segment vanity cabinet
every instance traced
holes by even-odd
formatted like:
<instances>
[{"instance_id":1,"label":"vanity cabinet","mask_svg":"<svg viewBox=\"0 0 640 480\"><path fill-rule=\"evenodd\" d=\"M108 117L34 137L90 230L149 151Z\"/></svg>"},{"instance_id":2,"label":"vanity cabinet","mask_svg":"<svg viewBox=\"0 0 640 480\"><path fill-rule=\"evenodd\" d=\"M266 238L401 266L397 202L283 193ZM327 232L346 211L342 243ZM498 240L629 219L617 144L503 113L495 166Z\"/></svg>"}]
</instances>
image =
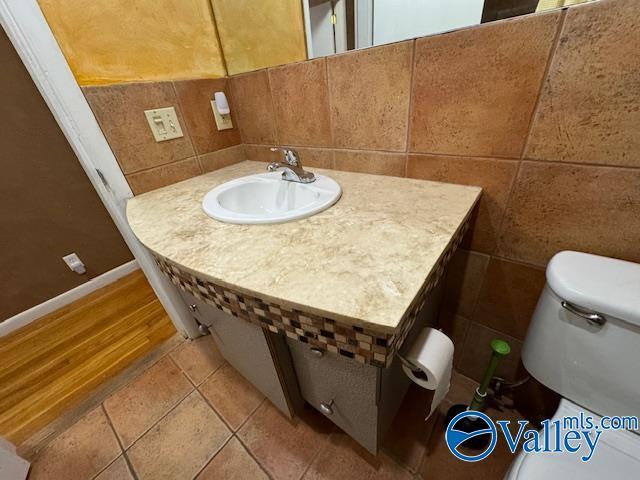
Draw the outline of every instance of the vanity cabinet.
<instances>
[{"instance_id":1,"label":"vanity cabinet","mask_svg":"<svg viewBox=\"0 0 640 480\"><path fill-rule=\"evenodd\" d=\"M287 350L283 339L258 326L228 314L186 292L180 290L181 295L198 324L207 326L223 358L259 390L281 411L291 419L294 415L294 411L298 396L294 377L288 370L286 359Z\"/></svg>"}]
</instances>

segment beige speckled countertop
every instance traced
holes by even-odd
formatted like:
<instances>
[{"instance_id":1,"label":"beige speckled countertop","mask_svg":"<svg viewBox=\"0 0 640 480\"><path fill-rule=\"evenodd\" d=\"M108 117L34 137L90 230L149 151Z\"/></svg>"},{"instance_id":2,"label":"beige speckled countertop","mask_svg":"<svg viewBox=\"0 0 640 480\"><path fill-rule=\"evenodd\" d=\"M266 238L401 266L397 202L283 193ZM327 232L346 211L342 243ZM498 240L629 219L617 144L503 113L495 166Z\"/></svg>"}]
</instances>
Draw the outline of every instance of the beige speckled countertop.
<instances>
[{"instance_id":1,"label":"beige speckled countertop","mask_svg":"<svg viewBox=\"0 0 640 480\"><path fill-rule=\"evenodd\" d=\"M200 205L205 194L217 185L235 178L265 171L265 163L247 161L135 197L128 202L127 215L130 225L140 241L156 254L180 265L195 275L218 284L277 303L313 313L350 325L356 325L387 333L395 333L402 318L457 230L462 225L480 196L481 188L402 178L359 174L332 170L308 169L318 174L330 176L340 184L343 190L342 198L331 208L308 219L273 225L237 225L221 223L207 216Z\"/></svg>"}]
</instances>

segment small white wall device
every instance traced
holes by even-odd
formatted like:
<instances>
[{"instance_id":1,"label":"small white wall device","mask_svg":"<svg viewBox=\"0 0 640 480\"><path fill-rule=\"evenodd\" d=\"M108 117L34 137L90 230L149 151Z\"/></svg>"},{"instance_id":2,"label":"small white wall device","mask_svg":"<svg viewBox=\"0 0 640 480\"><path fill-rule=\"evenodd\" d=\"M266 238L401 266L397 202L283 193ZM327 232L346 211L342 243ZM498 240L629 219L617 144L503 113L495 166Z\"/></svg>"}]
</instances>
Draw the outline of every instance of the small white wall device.
<instances>
[{"instance_id":1,"label":"small white wall device","mask_svg":"<svg viewBox=\"0 0 640 480\"><path fill-rule=\"evenodd\" d=\"M84 264L80 259L76 253L72 253L63 257L62 256L63 261L67 264L70 269L80 275L86 273L86 268Z\"/></svg>"},{"instance_id":2,"label":"small white wall device","mask_svg":"<svg viewBox=\"0 0 640 480\"><path fill-rule=\"evenodd\" d=\"M216 124L218 130L224 130L233 128L233 124L231 119L229 103L224 92L214 92L214 98L211 102Z\"/></svg>"}]
</instances>

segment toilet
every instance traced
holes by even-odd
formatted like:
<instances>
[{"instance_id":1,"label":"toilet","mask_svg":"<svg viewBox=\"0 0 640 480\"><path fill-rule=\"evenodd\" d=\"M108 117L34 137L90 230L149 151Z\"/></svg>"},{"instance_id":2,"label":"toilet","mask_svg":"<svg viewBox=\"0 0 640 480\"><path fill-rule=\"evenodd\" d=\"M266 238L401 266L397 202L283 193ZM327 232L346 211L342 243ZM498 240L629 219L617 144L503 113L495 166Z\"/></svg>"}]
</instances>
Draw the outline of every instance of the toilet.
<instances>
[{"instance_id":1,"label":"toilet","mask_svg":"<svg viewBox=\"0 0 640 480\"><path fill-rule=\"evenodd\" d=\"M546 284L537 305L523 346L522 360L529 373L540 382L561 395L562 399L552 421L568 415L579 416L582 411L598 420L603 416L640 416L640 265L633 263L577 252L565 251L554 255L546 271ZM556 479L640 479L640 433L626 430L605 430L602 434L590 462L581 462L580 455L565 453L519 453L505 476L505 480Z\"/></svg>"}]
</instances>

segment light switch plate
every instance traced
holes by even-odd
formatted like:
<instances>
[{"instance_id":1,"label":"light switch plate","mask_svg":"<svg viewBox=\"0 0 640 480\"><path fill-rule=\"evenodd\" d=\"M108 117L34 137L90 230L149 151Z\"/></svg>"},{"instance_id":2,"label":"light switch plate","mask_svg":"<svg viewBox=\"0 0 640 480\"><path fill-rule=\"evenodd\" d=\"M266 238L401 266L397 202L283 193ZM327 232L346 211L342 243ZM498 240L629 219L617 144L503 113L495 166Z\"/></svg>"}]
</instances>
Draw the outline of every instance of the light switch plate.
<instances>
[{"instance_id":1,"label":"light switch plate","mask_svg":"<svg viewBox=\"0 0 640 480\"><path fill-rule=\"evenodd\" d=\"M177 138L184 136L174 107L168 107L150 110L144 112L156 142L164 141Z\"/></svg>"},{"instance_id":2,"label":"light switch plate","mask_svg":"<svg viewBox=\"0 0 640 480\"><path fill-rule=\"evenodd\" d=\"M233 124L231 118L231 114L221 115L217 109L215 100L211 100L211 104L214 115L217 128L219 131L222 130L233 129Z\"/></svg>"}]
</instances>

